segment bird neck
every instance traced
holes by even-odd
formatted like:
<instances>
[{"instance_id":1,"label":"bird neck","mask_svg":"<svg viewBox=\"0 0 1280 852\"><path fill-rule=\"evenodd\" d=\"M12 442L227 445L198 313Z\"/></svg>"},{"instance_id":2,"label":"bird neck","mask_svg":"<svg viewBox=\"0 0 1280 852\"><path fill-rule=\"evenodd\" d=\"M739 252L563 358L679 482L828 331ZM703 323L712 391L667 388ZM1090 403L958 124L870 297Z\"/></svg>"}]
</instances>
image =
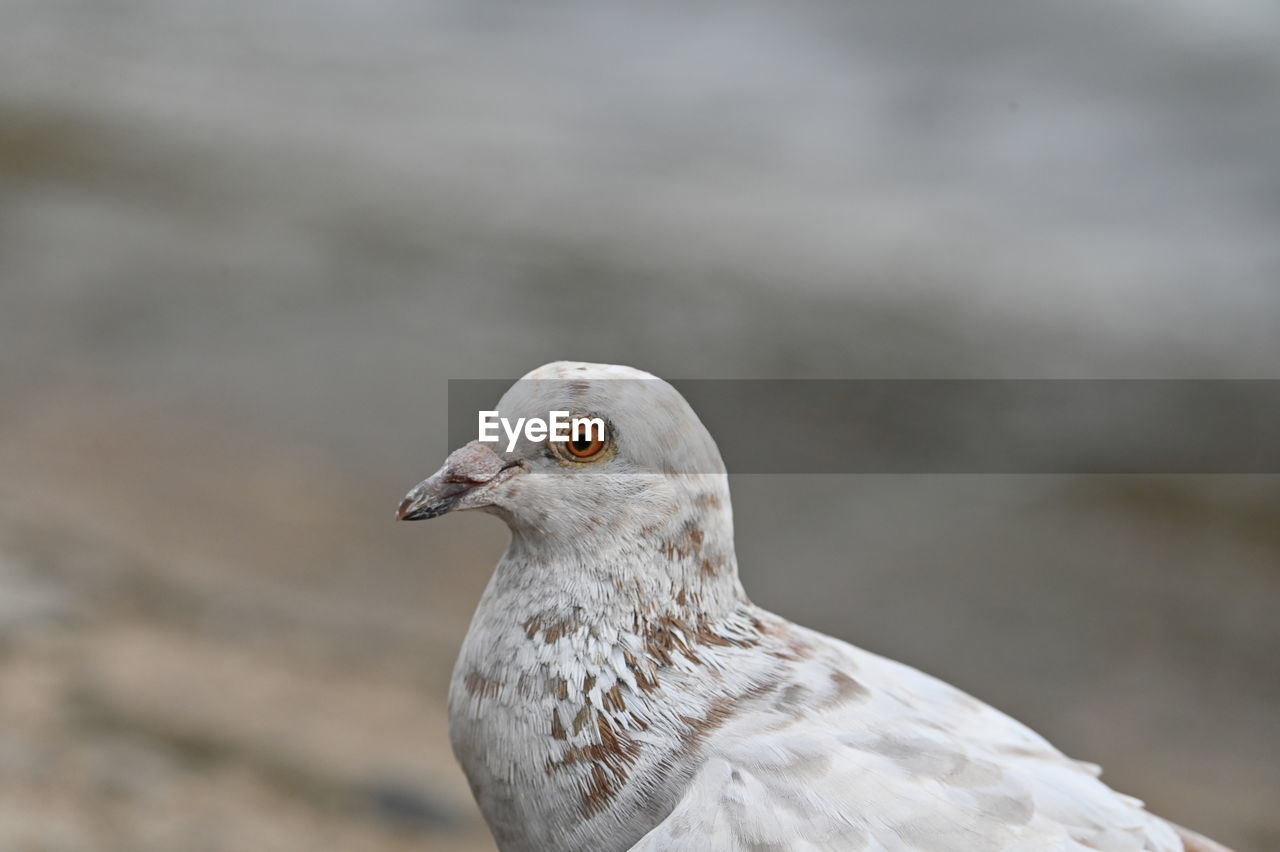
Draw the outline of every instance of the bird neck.
<instances>
[{"instance_id":1,"label":"bird neck","mask_svg":"<svg viewBox=\"0 0 1280 852\"><path fill-rule=\"evenodd\" d=\"M692 510L638 523L635 529L599 529L579 538L550 540L534 531L513 526L511 543L494 576L489 595L521 603L521 608L557 618L585 619L614 626L670 617L711 621L728 616L749 603L739 579L733 544L732 522L726 506L702 504Z\"/></svg>"}]
</instances>

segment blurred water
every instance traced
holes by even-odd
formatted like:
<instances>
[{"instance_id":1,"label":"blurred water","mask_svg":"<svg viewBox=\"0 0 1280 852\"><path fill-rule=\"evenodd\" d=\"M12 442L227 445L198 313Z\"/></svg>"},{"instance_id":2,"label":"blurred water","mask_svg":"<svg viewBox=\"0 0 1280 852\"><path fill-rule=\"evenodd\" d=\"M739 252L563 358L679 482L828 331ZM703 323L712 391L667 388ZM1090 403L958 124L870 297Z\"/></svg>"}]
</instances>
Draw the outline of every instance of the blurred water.
<instances>
[{"instance_id":1,"label":"blurred water","mask_svg":"<svg viewBox=\"0 0 1280 852\"><path fill-rule=\"evenodd\" d=\"M551 354L619 353L668 375L1275 375L1280 261L1280 15L1270 3L897 4L887 6L654 3L624 11L588 4L428 3L129 2L6 3L0 45L0 110L11 150L3 177L4 341L26 361L118 369L124 377L213 383L219 393L246 394L265 357L314 394L318 362L353 379L375 367L412 375L513 374ZM307 421L343 419L337 406L317 409ZM154 353L165 352L166 375L153 375Z\"/></svg>"}]
</instances>

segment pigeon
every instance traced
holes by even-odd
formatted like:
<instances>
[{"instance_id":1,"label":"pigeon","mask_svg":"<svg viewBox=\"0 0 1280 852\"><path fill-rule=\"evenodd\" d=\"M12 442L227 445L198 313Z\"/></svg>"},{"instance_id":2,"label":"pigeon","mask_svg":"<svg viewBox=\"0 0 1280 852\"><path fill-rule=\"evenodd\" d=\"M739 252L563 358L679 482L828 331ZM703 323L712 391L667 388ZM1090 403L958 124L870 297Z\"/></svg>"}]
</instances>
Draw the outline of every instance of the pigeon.
<instances>
[{"instance_id":1,"label":"pigeon","mask_svg":"<svg viewBox=\"0 0 1280 852\"><path fill-rule=\"evenodd\" d=\"M602 429L548 437L529 429L513 442L472 441L451 454L440 470L408 492L397 516L412 521L475 508L499 516L510 529L510 542L478 605L455 666L449 693L450 742L499 849L508 852L827 850L1230 852L1227 848L1161 818L1099 780L1099 767L1070 759L1024 725L939 679L773 615L749 601L738 578L727 475L715 441L673 386L641 370L612 365L557 361L530 372L501 398L497 411L515 423L559 412L601 420Z\"/></svg>"}]
</instances>

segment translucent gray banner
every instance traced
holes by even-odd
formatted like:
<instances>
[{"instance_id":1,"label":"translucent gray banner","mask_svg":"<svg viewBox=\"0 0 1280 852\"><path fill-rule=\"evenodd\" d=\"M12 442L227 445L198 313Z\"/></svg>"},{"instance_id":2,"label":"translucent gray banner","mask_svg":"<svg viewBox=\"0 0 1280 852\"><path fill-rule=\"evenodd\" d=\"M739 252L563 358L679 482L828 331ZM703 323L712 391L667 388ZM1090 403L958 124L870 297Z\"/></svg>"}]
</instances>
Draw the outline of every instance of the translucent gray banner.
<instances>
[{"instance_id":1,"label":"translucent gray banner","mask_svg":"<svg viewBox=\"0 0 1280 852\"><path fill-rule=\"evenodd\" d=\"M675 380L670 383L683 395L716 440L729 473L1185 473L1280 474L1280 380ZM478 411L494 409L515 380L451 380L449 384L449 436L451 448L477 439ZM662 399L661 383L614 379L615 384L636 386L626 393ZM620 440L638 424L618 423Z\"/></svg>"}]
</instances>

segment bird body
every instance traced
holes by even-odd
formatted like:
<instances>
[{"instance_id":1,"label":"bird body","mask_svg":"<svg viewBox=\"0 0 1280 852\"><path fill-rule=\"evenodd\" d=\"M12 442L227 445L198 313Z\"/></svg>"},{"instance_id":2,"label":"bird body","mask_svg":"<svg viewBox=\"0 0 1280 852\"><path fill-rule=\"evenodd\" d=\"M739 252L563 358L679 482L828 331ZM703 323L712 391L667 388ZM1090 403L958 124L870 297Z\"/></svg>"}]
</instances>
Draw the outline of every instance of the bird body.
<instances>
[{"instance_id":1,"label":"bird body","mask_svg":"<svg viewBox=\"0 0 1280 852\"><path fill-rule=\"evenodd\" d=\"M399 516L414 519L474 507L500 515L512 530L512 539L480 602L455 667L449 698L450 738L482 812L502 852L636 850L835 850L1221 852L1222 847L1160 819L1099 781L1097 767L1072 760L1017 721L931 676L787 621L750 603L738 579L727 478L713 440L681 396L665 382L630 368L557 361L529 374L504 396L499 409L523 415L560 409L605 417L610 431L602 446L561 447L525 441L504 454L474 442L455 452L440 471L406 496Z\"/></svg>"}]
</instances>

